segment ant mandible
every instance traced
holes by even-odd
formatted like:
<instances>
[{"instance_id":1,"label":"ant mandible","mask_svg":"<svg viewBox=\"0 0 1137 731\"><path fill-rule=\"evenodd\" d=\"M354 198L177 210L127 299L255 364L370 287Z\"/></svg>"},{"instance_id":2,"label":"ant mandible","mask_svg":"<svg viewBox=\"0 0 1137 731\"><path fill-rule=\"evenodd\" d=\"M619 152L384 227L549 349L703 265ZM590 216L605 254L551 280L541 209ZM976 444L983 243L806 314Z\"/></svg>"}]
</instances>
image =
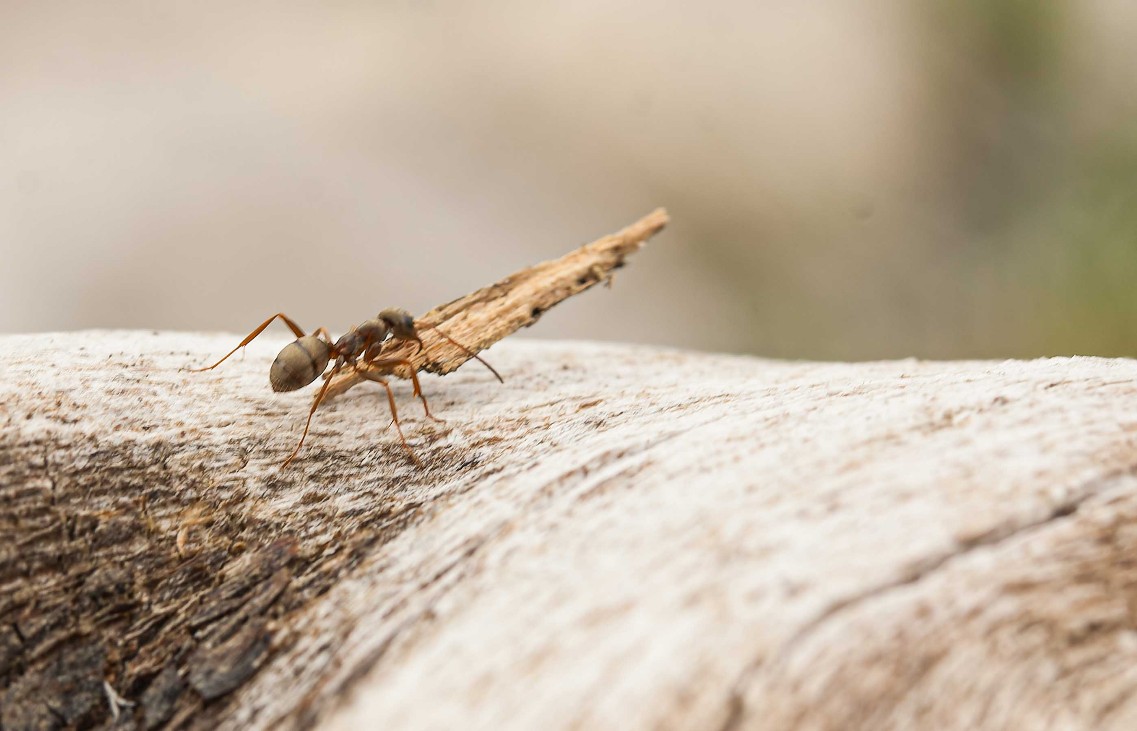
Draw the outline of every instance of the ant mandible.
<instances>
[{"instance_id":1,"label":"ant mandible","mask_svg":"<svg viewBox=\"0 0 1137 731\"><path fill-rule=\"evenodd\" d=\"M275 392L294 391L311 383L323 374L324 382L313 403L301 438L281 467L287 467L298 454L308 433L313 416L325 396L334 377L347 366L362 377L380 384L385 388L393 421L404 449L416 464L422 465L410 448L401 429L393 393L388 381L365 368L360 368L358 363L377 368L404 366L409 371L414 395L422 401L426 416L437 422L443 422L432 415L411 361L397 358L378 358L385 342L396 340L417 342L419 351L425 349L413 318L405 309L389 308L352 329L333 342L326 328L321 327L310 336L283 312L273 315L254 330L231 351L214 364L192 372L203 372L215 368L262 333L272 322L280 318L298 338L282 349L271 366L269 376L270 384ZM429 326L444 338L486 366L500 382L504 382L499 373L484 360L434 326ZM333 358L334 362L330 371L325 372Z\"/></svg>"}]
</instances>

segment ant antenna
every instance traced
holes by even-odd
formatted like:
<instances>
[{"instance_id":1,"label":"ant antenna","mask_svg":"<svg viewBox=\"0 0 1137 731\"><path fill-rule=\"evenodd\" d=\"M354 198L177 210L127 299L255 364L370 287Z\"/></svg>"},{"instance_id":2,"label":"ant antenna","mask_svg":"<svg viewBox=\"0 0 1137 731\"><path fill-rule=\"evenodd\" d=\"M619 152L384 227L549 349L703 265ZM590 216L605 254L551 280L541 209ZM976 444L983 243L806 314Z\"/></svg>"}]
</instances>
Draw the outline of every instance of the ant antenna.
<instances>
[{"instance_id":1,"label":"ant antenna","mask_svg":"<svg viewBox=\"0 0 1137 731\"><path fill-rule=\"evenodd\" d=\"M452 338L442 330L435 325L419 325L421 328L434 330L449 342L462 350L468 355L482 363L497 379L500 383L504 384L504 380L500 374L486 361L466 347Z\"/></svg>"}]
</instances>

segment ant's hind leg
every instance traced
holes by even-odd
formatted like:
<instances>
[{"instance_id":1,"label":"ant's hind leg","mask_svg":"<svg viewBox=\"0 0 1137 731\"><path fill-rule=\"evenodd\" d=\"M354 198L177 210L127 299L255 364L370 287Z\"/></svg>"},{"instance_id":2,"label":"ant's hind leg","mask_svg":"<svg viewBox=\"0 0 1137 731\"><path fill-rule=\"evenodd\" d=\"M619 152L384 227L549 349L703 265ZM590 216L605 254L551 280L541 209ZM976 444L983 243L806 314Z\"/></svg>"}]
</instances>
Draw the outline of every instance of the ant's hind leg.
<instances>
[{"instance_id":1,"label":"ant's hind leg","mask_svg":"<svg viewBox=\"0 0 1137 731\"><path fill-rule=\"evenodd\" d=\"M386 391L393 422L399 435L402 446L407 453L418 467L424 467L422 463L417 457L409 445L401 428L397 412L397 408L393 393L388 382L380 377L363 370L356 367L354 371L364 378L378 383L384 387Z\"/></svg>"},{"instance_id":2,"label":"ant's hind leg","mask_svg":"<svg viewBox=\"0 0 1137 731\"><path fill-rule=\"evenodd\" d=\"M198 369L191 369L191 372L201 372L211 370L218 366L239 350L248 344L266 329L272 322L278 318L282 319L298 338L304 337L305 333L297 324L283 313L278 313L268 319L255 329L231 351L215 363L207 367Z\"/></svg>"}]
</instances>

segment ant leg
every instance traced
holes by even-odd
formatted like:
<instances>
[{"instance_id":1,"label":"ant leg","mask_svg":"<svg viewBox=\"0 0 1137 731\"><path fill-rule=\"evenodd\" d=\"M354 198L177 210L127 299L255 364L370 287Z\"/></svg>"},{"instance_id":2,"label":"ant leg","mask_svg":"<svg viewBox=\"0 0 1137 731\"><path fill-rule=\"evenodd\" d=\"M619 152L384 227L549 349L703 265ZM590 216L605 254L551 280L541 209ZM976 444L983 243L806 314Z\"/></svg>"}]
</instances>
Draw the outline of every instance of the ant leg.
<instances>
[{"instance_id":1,"label":"ant leg","mask_svg":"<svg viewBox=\"0 0 1137 731\"><path fill-rule=\"evenodd\" d=\"M388 382L380 377L355 367L355 372L367 379L376 382L383 386L386 390L393 422L399 435L403 448L420 469L423 465L411 449L406 440L399 421L397 413L397 409L392 390Z\"/></svg>"},{"instance_id":2,"label":"ant leg","mask_svg":"<svg viewBox=\"0 0 1137 731\"><path fill-rule=\"evenodd\" d=\"M417 346L415 354L425 351L425 346L420 336L415 332L412 337L408 338L404 338L404 340L413 340Z\"/></svg>"},{"instance_id":3,"label":"ant leg","mask_svg":"<svg viewBox=\"0 0 1137 731\"><path fill-rule=\"evenodd\" d=\"M189 369L193 372L201 372L211 370L219 365L239 350L249 343L269 326L272 322L278 318L282 319L298 338L304 337L305 333L298 325L283 313L278 313L268 319L253 331L231 351L214 364L204 368L196 369Z\"/></svg>"},{"instance_id":4,"label":"ant leg","mask_svg":"<svg viewBox=\"0 0 1137 731\"><path fill-rule=\"evenodd\" d=\"M462 350L468 355L482 363L500 382L504 384L504 380L500 374L486 361L466 347L452 338L435 325L424 325L420 327L434 330L449 342ZM421 347L421 339L419 342Z\"/></svg>"},{"instance_id":5,"label":"ant leg","mask_svg":"<svg viewBox=\"0 0 1137 731\"><path fill-rule=\"evenodd\" d=\"M425 415L430 419L438 423L446 423L445 421L436 417L430 412L428 403L422 391L418 377L413 364L409 361L400 359L380 359L376 360L367 361L367 365L374 365L381 368L391 366L399 365L406 366L410 373L410 377L413 384L413 394L422 401L424 408ZM357 372L364 373L357 369Z\"/></svg>"},{"instance_id":6,"label":"ant leg","mask_svg":"<svg viewBox=\"0 0 1137 731\"><path fill-rule=\"evenodd\" d=\"M298 443L292 452L281 466L282 469L288 466L296 456L301 448L309 431L310 425L315 412L324 398L332 380L331 376L333 376L338 372L339 368L334 368L323 384L314 401L309 413L303 433Z\"/></svg>"}]
</instances>

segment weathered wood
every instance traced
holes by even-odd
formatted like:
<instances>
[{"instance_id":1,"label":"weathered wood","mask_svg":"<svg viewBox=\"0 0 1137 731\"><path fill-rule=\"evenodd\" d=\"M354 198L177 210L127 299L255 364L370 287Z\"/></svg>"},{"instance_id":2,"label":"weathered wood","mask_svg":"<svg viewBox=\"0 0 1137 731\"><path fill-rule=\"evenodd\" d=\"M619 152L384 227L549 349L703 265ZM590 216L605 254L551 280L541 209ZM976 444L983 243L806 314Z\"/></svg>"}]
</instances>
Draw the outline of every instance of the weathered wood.
<instances>
[{"instance_id":1,"label":"weathered wood","mask_svg":"<svg viewBox=\"0 0 1137 731\"><path fill-rule=\"evenodd\" d=\"M232 346L232 336L111 332L0 337L0 719L5 729L110 723L105 682L134 707L119 706L122 724L201 728L836 729L1131 729L1137 727L1137 363L1084 358L1013 362L821 364L779 362L600 344L505 342L487 354L508 378L504 386L476 367L423 383L444 426L423 420L405 388L407 434L426 467L411 464L390 431L382 391L358 388L319 412L307 446L290 470L279 470L308 413L303 394L272 394L266 372L282 338L253 343L244 357L206 375L183 372Z\"/></svg>"}]
</instances>

